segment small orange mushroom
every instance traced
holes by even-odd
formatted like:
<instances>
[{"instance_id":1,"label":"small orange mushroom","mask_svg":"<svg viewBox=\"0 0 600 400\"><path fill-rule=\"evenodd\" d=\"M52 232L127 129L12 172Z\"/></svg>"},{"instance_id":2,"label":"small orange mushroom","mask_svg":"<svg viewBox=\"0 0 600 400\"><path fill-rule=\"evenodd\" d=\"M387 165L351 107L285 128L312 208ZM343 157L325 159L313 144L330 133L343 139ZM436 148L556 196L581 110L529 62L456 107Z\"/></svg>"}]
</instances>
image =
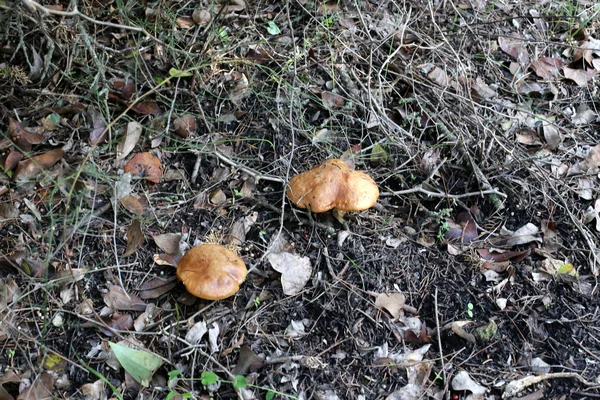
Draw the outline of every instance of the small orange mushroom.
<instances>
[{"instance_id":1,"label":"small orange mushroom","mask_svg":"<svg viewBox=\"0 0 600 400\"><path fill-rule=\"evenodd\" d=\"M318 166L294 177L290 180L286 193L291 202L300 208L308 208L315 213L320 213L335 209L342 212L365 210L373 206L379 197L379 190L373 179L368 174L350 169L346 163L339 159L329 159Z\"/></svg>"},{"instance_id":2,"label":"small orange mushroom","mask_svg":"<svg viewBox=\"0 0 600 400\"><path fill-rule=\"evenodd\" d=\"M231 296L239 290L239 285L245 281L247 270L244 262L236 253L222 246L215 244L202 244L187 251L178 263L176 275L183 282L187 290L195 296L207 300L220 300Z\"/></svg>"}]
</instances>

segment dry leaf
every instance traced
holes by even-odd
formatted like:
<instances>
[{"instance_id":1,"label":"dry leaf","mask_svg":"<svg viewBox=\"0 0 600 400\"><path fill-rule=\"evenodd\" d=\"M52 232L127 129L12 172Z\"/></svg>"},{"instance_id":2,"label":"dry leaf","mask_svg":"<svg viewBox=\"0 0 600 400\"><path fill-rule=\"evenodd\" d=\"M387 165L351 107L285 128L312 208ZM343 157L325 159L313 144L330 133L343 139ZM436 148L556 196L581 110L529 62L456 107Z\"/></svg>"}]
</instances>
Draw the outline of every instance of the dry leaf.
<instances>
[{"instance_id":1,"label":"dry leaf","mask_svg":"<svg viewBox=\"0 0 600 400\"><path fill-rule=\"evenodd\" d=\"M549 57L544 57L539 59L532 62L531 66L535 71L537 76L544 79L549 79L561 76L560 75L560 71L564 65L561 59Z\"/></svg>"},{"instance_id":2,"label":"dry leaf","mask_svg":"<svg viewBox=\"0 0 600 400\"><path fill-rule=\"evenodd\" d=\"M26 130L21 124L21 123L16 120L9 118L9 124L8 131L12 140L17 145L20 150L27 151L31 151L31 144L40 144L45 140L44 136L37 133Z\"/></svg>"},{"instance_id":3,"label":"dry leaf","mask_svg":"<svg viewBox=\"0 0 600 400\"><path fill-rule=\"evenodd\" d=\"M380 308L384 308L396 319L401 313L405 304L405 296L401 293L397 293L385 294L383 293L378 295L375 304L376 307Z\"/></svg>"},{"instance_id":4,"label":"dry leaf","mask_svg":"<svg viewBox=\"0 0 600 400\"><path fill-rule=\"evenodd\" d=\"M42 372L33 382L31 386L22 391L17 398L17 400L48 400L52 399L52 392L54 388L54 379L53 375L47 372Z\"/></svg>"},{"instance_id":5,"label":"dry leaf","mask_svg":"<svg viewBox=\"0 0 600 400\"><path fill-rule=\"evenodd\" d=\"M153 235L153 239L158 248L164 252L170 254L175 254L180 252L180 247L179 247L182 235L178 233L165 233L167 234Z\"/></svg>"},{"instance_id":6,"label":"dry leaf","mask_svg":"<svg viewBox=\"0 0 600 400\"><path fill-rule=\"evenodd\" d=\"M557 125L548 122L544 122L543 126L544 136L546 142L551 150L555 150L559 147L562 142L562 138L559 132Z\"/></svg>"},{"instance_id":7,"label":"dry leaf","mask_svg":"<svg viewBox=\"0 0 600 400\"><path fill-rule=\"evenodd\" d=\"M456 375L452 380L452 389L456 391L469 391L473 394L470 397L471 400L481 400L485 399L485 395L488 390L474 381L469 375L466 371L459 371Z\"/></svg>"},{"instance_id":8,"label":"dry leaf","mask_svg":"<svg viewBox=\"0 0 600 400\"><path fill-rule=\"evenodd\" d=\"M204 336L208 331L207 324L203 320L199 322L195 323L192 327L188 332L185 337L186 342L193 344L197 344L201 341Z\"/></svg>"},{"instance_id":9,"label":"dry leaf","mask_svg":"<svg viewBox=\"0 0 600 400\"><path fill-rule=\"evenodd\" d=\"M597 72L593 70L574 69L566 67L562 70L564 71L565 78L572 80L579 86L584 87L588 85L589 81L593 80L597 76Z\"/></svg>"},{"instance_id":10,"label":"dry leaf","mask_svg":"<svg viewBox=\"0 0 600 400\"><path fill-rule=\"evenodd\" d=\"M195 133L197 128L196 124L196 120L193 116L188 114L189 115L184 115L174 120L173 124L176 135L182 138L188 138L191 134Z\"/></svg>"},{"instance_id":11,"label":"dry leaf","mask_svg":"<svg viewBox=\"0 0 600 400\"><path fill-rule=\"evenodd\" d=\"M265 362L263 358L257 355L252 351L250 347L246 346L241 346L239 354L239 359L237 364L231 372L235 375L247 375L248 372L254 372L258 370L264 366Z\"/></svg>"},{"instance_id":12,"label":"dry leaf","mask_svg":"<svg viewBox=\"0 0 600 400\"><path fill-rule=\"evenodd\" d=\"M41 178L40 175L43 171L47 171L59 161L64 155L64 151L61 149L55 149L45 153L20 162L19 162L13 178L16 181L26 181L35 178Z\"/></svg>"},{"instance_id":13,"label":"dry leaf","mask_svg":"<svg viewBox=\"0 0 600 400\"><path fill-rule=\"evenodd\" d=\"M105 384L103 380L99 379L93 383L88 383L81 386L80 390L85 397L90 400L100 400L104 396L105 398Z\"/></svg>"},{"instance_id":14,"label":"dry leaf","mask_svg":"<svg viewBox=\"0 0 600 400\"><path fill-rule=\"evenodd\" d=\"M125 165L124 170L125 173L130 173L134 176L138 176L146 178L149 181L155 183L159 183L162 176L161 163L157 157L147 151L136 155Z\"/></svg>"},{"instance_id":15,"label":"dry leaf","mask_svg":"<svg viewBox=\"0 0 600 400\"><path fill-rule=\"evenodd\" d=\"M131 100L137 91L136 86L133 80L118 78L112 78L111 82L114 88L120 95L120 97L126 100Z\"/></svg>"},{"instance_id":16,"label":"dry leaf","mask_svg":"<svg viewBox=\"0 0 600 400\"><path fill-rule=\"evenodd\" d=\"M321 95L324 107L328 109L333 111L341 109L345 105L345 100L343 97L331 92L323 91Z\"/></svg>"},{"instance_id":17,"label":"dry leaf","mask_svg":"<svg viewBox=\"0 0 600 400\"><path fill-rule=\"evenodd\" d=\"M153 260L156 264L161 265L166 265L170 266L177 267L178 264L182 257L182 253L170 254L164 253L162 254L157 254L153 256Z\"/></svg>"},{"instance_id":18,"label":"dry leaf","mask_svg":"<svg viewBox=\"0 0 600 400\"><path fill-rule=\"evenodd\" d=\"M577 109L576 113L572 118L572 123L577 126L590 124L595 120L597 116L596 112L591 109L585 104L581 104Z\"/></svg>"},{"instance_id":19,"label":"dry leaf","mask_svg":"<svg viewBox=\"0 0 600 400\"><path fill-rule=\"evenodd\" d=\"M283 292L287 295L291 296L301 292L309 280L312 273L312 267L310 259L307 257L303 257L287 252L282 252L280 253L272 253L267 256L267 258L273 269L282 274L281 281Z\"/></svg>"},{"instance_id":20,"label":"dry leaf","mask_svg":"<svg viewBox=\"0 0 600 400\"><path fill-rule=\"evenodd\" d=\"M437 84L443 88L445 88L449 86L451 82L451 81L446 72L446 71L436 66L428 75L428 78L432 80L437 83Z\"/></svg>"},{"instance_id":21,"label":"dry leaf","mask_svg":"<svg viewBox=\"0 0 600 400\"><path fill-rule=\"evenodd\" d=\"M116 310L120 310L143 311L146 309L146 304L138 297L132 294L128 294L119 286L113 285L109 287L109 292L104 295L103 299L106 305Z\"/></svg>"},{"instance_id":22,"label":"dry leaf","mask_svg":"<svg viewBox=\"0 0 600 400\"><path fill-rule=\"evenodd\" d=\"M157 277L147 281L139 288L139 294L141 299L152 299L157 298L168 292L172 289L177 285L177 279L175 275L165 278Z\"/></svg>"},{"instance_id":23,"label":"dry leaf","mask_svg":"<svg viewBox=\"0 0 600 400\"><path fill-rule=\"evenodd\" d=\"M9 171L15 168L18 164L24 157L23 154L17 151L10 151L5 160L4 161L4 172Z\"/></svg>"},{"instance_id":24,"label":"dry leaf","mask_svg":"<svg viewBox=\"0 0 600 400\"><path fill-rule=\"evenodd\" d=\"M131 109L136 112L140 114L145 115L160 114L161 110L157 103L149 101L144 101L146 102L140 102L135 104Z\"/></svg>"},{"instance_id":25,"label":"dry leaf","mask_svg":"<svg viewBox=\"0 0 600 400\"><path fill-rule=\"evenodd\" d=\"M498 37L498 42L500 47L504 52L508 54L516 60L522 65L526 65L529 64L529 55L527 50L525 46L525 42L521 35L517 33L513 33L508 37L502 36Z\"/></svg>"},{"instance_id":26,"label":"dry leaf","mask_svg":"<svg viewBox=\"0 0 600 400\"><path fill-rule=\"evenodd\" d=\"M147 201L145 197L134 195L127 195L122 198L119 201L124 208L130 212L136 215L140 216L144 214L146 210L147 205Z\"/></svg>"},{"instance_id":27,"label":"dry leaf","mask_svg":"<svg viewBox=\"0 0 600 400\"><path fill-rule=\"evenodd\" d=\"M201 9L196 9L192 14L192 18L195 23L201 26L206 26L210 23L211 19L211 15L208 11L204 9L200 10Z\"/></svg>"},{"instance_id":28,"label":"dry leaf","mask_svg":"<svg viewBox=\"0 0 600 400\"><path fill-rule=\"evenodd\" d=\"M122 137L117 146L117 161L121 160L128 156L133 150L138 142L141 135L143 129L141 124L137 122L133 121L128 123L125 135Z\"/></svg>"},{"instance_id":29,"label":"dry leaf","mask_svg":"<svg viewBox=\"0 0 600 400\"><path fill-rule=\"evenodd\" d=\"M129 256L135 253L141 246L144 240L144 237L141 228L141 224L138 219L134 219L131 223L127 230L127 245L125 253L124 252L123 257Z\"/></svg>"}]
</instances>

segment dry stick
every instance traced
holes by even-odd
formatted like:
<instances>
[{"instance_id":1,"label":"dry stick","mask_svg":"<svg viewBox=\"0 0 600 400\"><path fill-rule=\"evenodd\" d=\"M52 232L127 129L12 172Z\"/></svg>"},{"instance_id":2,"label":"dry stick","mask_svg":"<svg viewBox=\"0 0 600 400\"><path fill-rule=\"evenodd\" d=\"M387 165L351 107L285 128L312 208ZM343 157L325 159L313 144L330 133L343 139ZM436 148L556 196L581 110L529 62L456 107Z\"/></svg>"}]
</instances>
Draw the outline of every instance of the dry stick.
<instances>
[{"instance_id":1,"label":"dry stick","mask_svg":"<svg viewBox=\"0 0 600 400\"><path fill-rule=\"evenodd\" d=\"M69 17L79 17L84 19L95 24L105 26L111 27L119 29L131 30L137 32L142 32L151 37L143 28L125 25L118 24L97 20L88 16L84 14L79 11L76 2L74 5L74 9L71 11L63 11L51 9L47 8L34 0L23 0L23 3L32 11L37 10L41 11L45 15L55 15Z\"/></svg>"},{"instance_id":2,"label":"dry stick","mask_svg":"<svg viewBox=\"0 0 600 400\"><path fill-rule=\"evenodd\" d=\"M442 371L444 382L444 391L446 394L446 399L450 399L450 394L447 389L448 389L448 384L446 371L445 364L441 339L440 327L438 311L438 289L436 286L434 297L435 316L438 346L440 354L440 359L442 367Z\"/></svg>"},{"instance_id":3,"label":"dry stick","mask_svg":"<svg viewBox=\"0 0 600 400\"><path fill-rule=\"evenodd\" d=\"M549 379L568 379L572 378L576 379L586 386L594 388L600 387L598 383L588 381L579 374L571 372L561 372L557 373L551 373L534 376L527 376L523 378L509 382L505 387L502 397L504 399L510 397L512 397L521 391L530 386Z\"/></svg>"},{"instance_id":4,"label":"dry stick","mask_svg":"<svg viewBox=\"0 0 600 400\"><path fill-rule=\"evenodd\" d=\"M383 192L379 195L382 197L386 197L402 195L414 193L422 193L431 197L444 198L458 199L477 196L490 195L494 194L505 198L509 197L506 194L501 192L496 189L492 189L484 190L476 192L471 192L460 194L449 194L441 192L434 192L424 189L422 185L418 185L410 189L395 191Z\"/></svg>"},{"instance_id":5,"label":"dry stick","mask_svg":"<svg viewBox=\"0 0 600 400\"><path fill-rule=\"evenodd\" d=\"M258 172L251 168L242 165L229 158L223 154L217 151L216 150L213 154L222 161L231 166L239 169L251 176L257 183L262 180L281 183L285 183L286 181L285 179L275 176L269 175L265 175Z\"/></svg>"}]
</instances>

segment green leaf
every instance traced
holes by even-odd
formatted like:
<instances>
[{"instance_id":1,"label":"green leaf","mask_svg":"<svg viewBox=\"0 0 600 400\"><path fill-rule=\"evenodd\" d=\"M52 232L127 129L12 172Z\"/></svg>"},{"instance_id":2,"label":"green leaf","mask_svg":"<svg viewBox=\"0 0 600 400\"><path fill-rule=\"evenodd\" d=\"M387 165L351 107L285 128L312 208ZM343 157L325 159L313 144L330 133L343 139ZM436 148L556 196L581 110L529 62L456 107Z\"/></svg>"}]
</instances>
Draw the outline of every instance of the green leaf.
<instances>
[{"instance_id":1,"label":"green leaf","mask_svg":"<svg viewBox=\"0 0 600 400\"><path fill-rule=\"evenodd\" d=\"M218 376L214 373L210 371L203 371L201 375L201 383L204 385L209 385L214 384L219 380Z\"/></svg>"},{"instance_id":2,"label":"green leaf","mask_svg":"<svg viewBox=\"0 0 600 400\"><path fill-rule=\"evenodd\" d=\"M166 397L165 400L170 400L174 397L176 393L172 391L170 391Z\"/></svg>"},{"instance_id":3,"label":"green leaf","mask_svg":"<svg viewBox=\"0 0 600 400\"><path fill-rule=\"evenodd\" d=\"M266 393L265 400L272 400L274 398L275 394L276 393L271 390L270 390Z\"/></svg>"},{"instance_id":4,"label":"green leaf","mask_svg":"<svg viewBox=\"0 0 600 400\"><path fill-rule=\"evenodd\" d=\"M247 380L244 376L238 375L236 375L234 379L233 386L233 387L237 389L241 389L247 386L248 384Z\"/></svg>"},{"instance_id":5,"label":"green leaf","mask_svg":"<svg viewBox=\"0 0 600 400\"><path fill-rule=\"evenodd\" d=\"M557 271L557 275L569 275L574 277L578 277L578 273L573 264L569 263L565 263L560 266Z\"/></svg>"},{"instance_id":6,"label":"green leaf","mask_svg":"<svg viewBox=\"0 0 600 400\"><path fill-rule=\"evenodd\" d=\"M382 145L378 144L375 144L372 149L371 151L370 158L370 162L374 164L383 165L387 164L389 159L389 155L388 154Z\"/></svg>"},{"instance_id":7,"label":"green leaf","mask_svg":"<svg viewBox=\"0 0 600 400\"><path fill-rule=\"evenodd\" d=\"M169 71L169 75L172 77L178 77L176 78L187 77L192 76L192 72L182 71L175 68L171 68Z\"/></svg>"},{"instance_id":8,"label":"green leaf","mask_svg":"<svg viewBox=\"0 0 600 400\"><path fill-rule=\"evenodd\" d=\"M148 386L150 380L154 372L159 368L162 363L161 359L153 354L146 351L132 349L116 343L110 342L109 343L117 359L123 368L138 382L144 386Z\"/></svg>"},{"instance_id":9,"label":"green leaf","mask_svg":"<svg viewBox=\"0 0 600 400\"><path fill-rule=\"evenodd\" d=\"M268 23L267 32L272 35L277 35L281 34L281 30L280 29L274 21L269 21Z\"/></svg>"},{"instance_id":10,"label":"green leaf","mask_svg":"<svg viewBox=\"0 0 600 400\"><path fill-rule=\"evenodd\" d=\"M177 369L175 370L173 370L168 373L168 380L172 380L181 374L181 371Z\"/></svg>"},{"instance_id":11,"label":"green leaf","mask_svg":"<svg viewBox=\"0 0 600 400\"><path fill-rule=\"evenodd\" d=\"M180 395L181 397L185 399L193 397L192 396L192 394L190 393L184 393Z\"/></svg>"}]
</instances>

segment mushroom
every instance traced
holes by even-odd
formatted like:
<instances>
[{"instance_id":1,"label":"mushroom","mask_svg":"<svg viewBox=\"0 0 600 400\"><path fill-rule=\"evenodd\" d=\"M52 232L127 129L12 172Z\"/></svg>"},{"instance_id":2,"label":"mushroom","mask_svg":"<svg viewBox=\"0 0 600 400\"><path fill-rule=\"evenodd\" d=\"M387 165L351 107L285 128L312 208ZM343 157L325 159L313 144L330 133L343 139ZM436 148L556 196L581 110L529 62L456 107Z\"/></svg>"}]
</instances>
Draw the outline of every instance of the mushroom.
<instances>
[{"instance_id":1,"label":"mushroom","mask_svg":"<svg viewBox=\"0 0 600 400\"><path fill-rule=\"evenodd\" d=\"M236 253L222 246L215 244L203 244L189 249L178 263L176 275L190 293L197 297L208 300L220 300L231 296L237 292L241 283L246 279L247 271L244 261Z\"/></svg>"},{"instance_id":2,"label":"mushroom","mask_svg":"<svg viewBox=\"0 0 600 400\"><path fill-rule=\"evenodd\" d=\"M299 208L308 208L315 213L321 213L334 209L341 212L365 210L373 206L379 197L379 190L373 179L368 174L350 169L346 163L339 159L329 159L318 166L294 177L290 180L286 193L289 199Z\"/></svg>"}]
</instances>

